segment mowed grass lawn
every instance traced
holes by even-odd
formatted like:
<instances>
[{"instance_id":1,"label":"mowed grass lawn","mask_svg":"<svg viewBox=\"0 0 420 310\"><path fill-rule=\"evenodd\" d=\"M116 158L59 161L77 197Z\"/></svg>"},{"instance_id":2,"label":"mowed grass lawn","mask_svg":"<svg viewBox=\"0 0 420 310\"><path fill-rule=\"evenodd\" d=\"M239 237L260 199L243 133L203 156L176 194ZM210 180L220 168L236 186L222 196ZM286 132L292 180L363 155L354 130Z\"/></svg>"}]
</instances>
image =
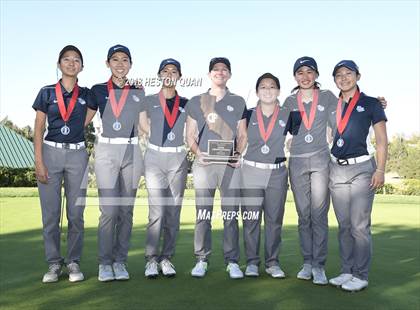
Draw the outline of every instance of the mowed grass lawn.
<instances>
[{"instance_id":1,"label":"mowed grass lawn","mask_svg":"<svg viewBox=\"0 0 420 310\"><path fill-rule=\"evenodd\" d=\"M278 280L268 277L260 267L260 278L247 278L240 280L230 280L225 270L221 248L222 234L222 220L217 218L213 222L213 251L207 276L203 279L194 279L189 275L194 263L193 242L195 211L192 191L188 191L182 212L181 227L177 245L177 253L173 260L177 270L177 278L169 279L161 277L155 280L144 279L144 257L145 231L147 220L147 202L143 191L136 203L129 261L130 281L101 283L97 279L97 226L99 214L96 197L89 198L85 213L85 241L82 265L86 280L80 283L70 283L65 275L56 284L41 284L41 278L47 268L44 259L39 201L37 197L0 198L0 282L0 309L63 309L110 308L129 309L401 309L420 309L420 241L419 234L420 212L420 197L388 196L377 195L372 218L373 226L374 253L368 289L358 293L346 293L332 286L315 286L309 281L296 280L296 275L302 263L297 232L297 218L292 196L289 191L283 230L283 243L280 257L281 265L287 275L286 279ZM331 207L329 215L330 219L329 253L326 269L328 277L337 276L340 267L339 263L336 221ZM245 259L241 255L241 267L245 268ZM216 202L215 210L219 210L219 202ZM241 234L241 248L243 251L243 239Z\"/></svg>"}]
</instances>

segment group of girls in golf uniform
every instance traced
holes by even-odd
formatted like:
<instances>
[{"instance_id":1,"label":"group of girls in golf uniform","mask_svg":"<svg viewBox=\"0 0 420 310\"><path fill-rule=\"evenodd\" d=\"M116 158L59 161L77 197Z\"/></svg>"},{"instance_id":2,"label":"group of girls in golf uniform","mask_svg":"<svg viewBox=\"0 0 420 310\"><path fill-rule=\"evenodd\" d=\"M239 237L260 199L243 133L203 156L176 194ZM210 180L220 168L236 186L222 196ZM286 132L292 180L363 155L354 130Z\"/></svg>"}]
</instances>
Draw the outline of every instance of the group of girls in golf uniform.
<instances>
[{"instance_id":1,"label":"group of girls in golf uniform","mask_svg":"<svg viewBox=\"0 0 420 310\"><path fill-rule=\"evenodd\" d=\"M83 56L77 47L68 44L59 54L57 65L62 74L60 81L41 89L33 105L36 112L34 136L35 164L42 214L45 255L49 267L43 278L44 283L57 282L65 265L71 282L83 281L84 276L80 269L84 227L83 215L86 195L88 163L84 130L98 111L101 124L94 149L95 174L98 190L100 214L98 232L98 281L128 280L127 259L133 222L133 209L140 177L144 174L148 195L149 209L145 254L145 278L156 278L161 273L169 278L177 275L172 260L180 224L180 214L188 171L186 143L195 157L193 171L196 205L196 222L194 234L194 253L197 261L191 272L192 277L205 277L211 252L211 224L216 188L220 191L223 224L223 254L229 277L233 279L243 278L244 274L239 266L239 235L238 218L242 218L246 262L245 277L259 277L261 221L264 217L264 271L273 278L282 278L286 276L280 265L281 234L289 177L298 216L299 241L304 264L296 277L319 285L332 284L348 291L358 291L367 287L372 245L370 227L370 220L375 189L383 185L387 150L385 100L370 97L361 92L357 83L361 77L358 66L351 60L340 61L333 69L333 78L340 92L338 99L330 90L322 90L317 80L319 73L316 61L310 57L300 57L294 64L293 73L297 86L281 106L279 102L280 80L271 73L262 74L256 81L256 107L247 110L245 100L228 89L227 84L233 73L228 58L218 57L210 61L208 75L211 84L208 91L189 100L179 95L175 87L181 76L181 63L171 58L163 60L157 70L163 86L157 94L146 96L142 85L129 85L127 77L132 65L132 56L127 46L115 45L108 50L106 64L112 73L108 81L94 85L90 90L77 84L79 74L83 69ZM341 273L328 281L325 271L328 239L328 215L330 195L339 226L338 235L341 264ZM209 155L209 145L214 140L235 141L229 161L214 163ZM66 259L60 253L60 224L62 205L62 187L64 187L65 207L68 222ZM372 126L376 139L376 161L369 143L369 137ZM144 135L148 141L144 159L139 144L139 135ZM289 162L286 168L286 152L287 136L291 136Z\"/></svg>"}]
</instances>

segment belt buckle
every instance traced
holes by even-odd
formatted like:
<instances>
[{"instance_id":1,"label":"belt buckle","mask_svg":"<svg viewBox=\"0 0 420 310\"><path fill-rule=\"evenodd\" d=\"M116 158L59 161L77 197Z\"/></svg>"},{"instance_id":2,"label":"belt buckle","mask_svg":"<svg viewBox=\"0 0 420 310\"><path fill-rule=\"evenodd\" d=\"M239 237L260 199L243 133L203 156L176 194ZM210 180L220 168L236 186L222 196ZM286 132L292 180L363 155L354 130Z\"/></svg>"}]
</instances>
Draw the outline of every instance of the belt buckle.
<instances>
[{"instance_id":1,"label":"belt buckle","mask_svg":"<svg viewBox=\"0 0 420 310\"><path fill-rule=\"evenodd\" d=\"M349 165L349 163L347 159L337 159L337 164L343 166Z\"/></svg>"},{"instance_id":2,"label":"belt buckle","mask_svg":"<svg viewBox=\"0 0 420 310\"><path fill-rule=\"evenodd\" d=\"M70 143L62 143L63 150L64 149L70 149Z\"/></svg>"}]
</instances>

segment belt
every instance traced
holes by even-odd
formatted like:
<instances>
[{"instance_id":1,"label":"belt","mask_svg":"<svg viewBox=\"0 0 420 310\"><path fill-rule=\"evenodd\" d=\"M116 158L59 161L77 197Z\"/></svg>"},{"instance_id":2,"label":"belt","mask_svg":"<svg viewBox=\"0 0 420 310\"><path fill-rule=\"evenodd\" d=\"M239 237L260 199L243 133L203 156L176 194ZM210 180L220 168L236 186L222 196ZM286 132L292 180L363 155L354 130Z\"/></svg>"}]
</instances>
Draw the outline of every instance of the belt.
<instances>
[{"instance_id":1,"label":"belt","mask_svg":"<svg viewBox=\"0 0 420 310\"><path fill-rule=\"evenodd\" d=\"M176 147L162 147L150 143L148 144L148 148L149 148L156 151L167 153L178 153L182 152L186 150L186 148L184 145Z\"/></svg>"},{"instance_id":2,"label":"belt","mask_svg":"<svg viewBox=\"0 0 420 310\"><path fill-rule=\"evenodd\" d=\"M372 157L372 155L363 155L358 157L345 159L339 159L332 155L331 154L332 161L342 166L351 165L364 162L370 160Z\"/></svg>"},{"instance_id":3,"label":"belt","mask_svg":"<svg viewBox=\"0 0 420 310\"><path fill-rule=\"evenodd\" d=\"M138 144L138 137L126 138L110 138L99 136L97 141L100 143L115 144Z\"/></svg>"},{"instance_id":4,"label":"belt","mask_svg":"<svg viewBox=\"0 0 420 310\"><path fill-rule=\"evenodd\" d=\"M75 150L82 149L86 148L85 142L73 143L61 143L45 140L44 139L43 143L56 148L67 149Z\"/></svg>"},{"instance_id":5,"label":"belt","mask_svg":"<svg viewBox=\"0 0 420 310\"><path fill-rule=\"evenodd\" d=\"M249 166L252 166L261 169L278 169L281 167L285 166L285 162L284 161L280 163L276 164L272 164L266 163L257 162L246 160L244 158L243 163Z\"/></svg>"}]
</instances>

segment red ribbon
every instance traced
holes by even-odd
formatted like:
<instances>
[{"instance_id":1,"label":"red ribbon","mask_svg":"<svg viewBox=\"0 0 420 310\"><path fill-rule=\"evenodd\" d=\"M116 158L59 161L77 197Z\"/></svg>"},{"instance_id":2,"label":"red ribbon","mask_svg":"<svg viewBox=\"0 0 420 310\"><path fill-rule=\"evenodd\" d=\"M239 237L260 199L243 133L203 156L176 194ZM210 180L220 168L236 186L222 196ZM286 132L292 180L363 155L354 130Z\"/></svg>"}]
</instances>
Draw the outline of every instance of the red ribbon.
<instances>
[{"instance_id":1,"label":"red ribbon","mask_svg":"<svg viewBox=\"0 0 420 310\"><path fill-rule=\"evenodd\" d=\"M348 123L351 114L358 101L360 96L360 92L357 90L354 95L352 99L351 99L348 107L343 118L341 118L342 114L342 97L339 98L336 113L336 118L337 128L340 135L342 135L342 134Z\"/></svg>"},{"instance_id":2,"label":"red ribbon","mask_svg":"<svg viewBox=\"0 0 420 310\"><path fill-rule=\"evenodd\" d=\"M174 106L171 113L170 111L169 113L169 108L168 108L166 103L166 99L164 96L162 91L160 91L159 94L159 100L167 122L170 128L172 129L175 123L180 103L180 99L179 95L176 95L175 100Z\"/></svg>"},{"instance_id":3,"label":"red ribbon","mask_svg":"<svg viewBox=\"0 0 420 310\"><path fill-rule=\"evenodd\" d=\"M308 131L309 130L310 130L313 124L315 118L316 110L318 104L319 90L317 89L313 89L313 95L312 104L310 112L309 119L308 119L305 108L304 107L302 101L302 95L300 91L298 92L297 97L298 106L304 125Z\"/></svg>"},{"instance_id":4,"label":"red ribbon","mask_svg":"<svg viewBox=\"0 0 420 310\"><path fill-rule=\"evenodd\" d=\"M271 135L279 112L279 107L277 104L274 111L271 117L271 119L268 125L267 130L265 130L264 124L261 107L259 104L256 109L256 113L258 124L260 135L264 142L266 143Z\"/></svg>"},{"instance_id":5,"label":"red ribbon","mask_svg":"<svg viewBox=\"0 0 420 310\"><path fill-rule=\"evenodd\" d=\"M73 89L73 93L69 104L67 109L66 109L64 101L60 82L57 82L55 86L55 92L59 109L60 114L65 123L66 122L68 121L74 109L79 93L79 89L77 83L75 85Z\"/></svg>"},{"instance_id":6,"label":"red ribbon","mask_svg":"<svg viewBox=\"0 0 420 310\"><path fill-rule=\"evenodd\" d=\"M110 78L107 83L107 87L111 106L114 116L118 119L126 102L129 90L129 85L125 85L123 89L122 94L118 102L119 103L117 103L115 95L115 91L113 87L112 78Z\"/></svg>"}]
</instances>

